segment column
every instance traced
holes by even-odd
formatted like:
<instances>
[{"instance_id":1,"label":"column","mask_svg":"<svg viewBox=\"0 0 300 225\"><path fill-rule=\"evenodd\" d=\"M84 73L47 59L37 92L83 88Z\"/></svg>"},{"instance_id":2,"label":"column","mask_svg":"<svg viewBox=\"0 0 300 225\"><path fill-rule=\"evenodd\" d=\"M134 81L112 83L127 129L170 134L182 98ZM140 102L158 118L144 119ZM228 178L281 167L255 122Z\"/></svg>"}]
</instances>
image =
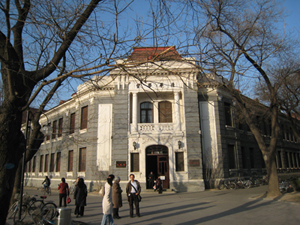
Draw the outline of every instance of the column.
<instances>
[{"instance_id":1,"label":"column","mask_svg":"<svg viewBox=\"0 0 300 225\"><path fill-rule=\"evenodd\" d=\"M175 129L180 131L181 129L181 125L180 110L179 94L179 92L174 92L175 108Z\"/></svg>"},{"instance_id":2,"label":"column","mask_svg":"<svg viewBox=\"0 0 300 225\"><path fill-rule=\"evenodd\" d=\"M137 93L133 93L132 104L132 121L133 131L136 132L137 132L138 127L137 126Z\"/></svg>"}]
</instances>

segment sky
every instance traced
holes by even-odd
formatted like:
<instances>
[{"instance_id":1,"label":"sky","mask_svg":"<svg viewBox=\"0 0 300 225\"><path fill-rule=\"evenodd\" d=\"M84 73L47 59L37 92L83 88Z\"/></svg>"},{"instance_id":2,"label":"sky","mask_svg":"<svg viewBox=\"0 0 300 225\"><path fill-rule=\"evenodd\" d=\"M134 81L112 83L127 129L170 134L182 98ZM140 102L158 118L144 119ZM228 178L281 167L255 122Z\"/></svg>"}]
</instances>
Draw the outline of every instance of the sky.
<instances>
[{"instance_id":1,"label":"sky","mask_svg":"<svg viewBox=\"0 0 300 225\"><path fill-rule=\"evenodd\" d=\"M292 32L300 41L300 0L287 0L281 4L285 7L287 12L287 16L285 19L285 26L284 28L286 33ZM144 25L151 28L152 24L152 14L146 11L149 9L149 1L145 0L135 0L135 1L130 8L129 12L126 17L123 17L121 23L127 24L132 18L128 17L134 17L133 13L131 16L130 12L137 12L141 13L143 18L140 19L147 20L148 25ZM83 81L77 81L73 83L71 87L63 88L65 91L60 92L58 97L53 101L50 107L51 108L59 103L59 100L66 100L71 98L72 93L76 92L77 86ZM146 46L150 46L153 43L151 39L152 37L152 33L149 33L148 37L149 39L145 43ZM283 23L279 24L283 29Z\"/></svg>"}]
</instances>

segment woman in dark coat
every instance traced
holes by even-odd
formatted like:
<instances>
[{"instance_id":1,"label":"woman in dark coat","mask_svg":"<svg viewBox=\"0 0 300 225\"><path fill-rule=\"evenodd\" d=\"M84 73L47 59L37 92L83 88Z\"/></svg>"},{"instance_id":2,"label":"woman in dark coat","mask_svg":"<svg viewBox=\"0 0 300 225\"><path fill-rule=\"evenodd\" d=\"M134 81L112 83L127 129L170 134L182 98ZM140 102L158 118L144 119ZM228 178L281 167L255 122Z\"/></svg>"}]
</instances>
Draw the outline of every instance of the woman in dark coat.
<instances>
[{"instance_id":1,"label":"woman in dark coat","mask_svg":"<svg viewBox=\"0 0 300 225\"><path fill-rule=\"evenodd\" d=\"M120 177L116 176L118 177L115 177L114 182L112 189L112 193L113 209L113 218L118 219L122 218L119 215L119 208L122 207L122 195L121 197L122 190L119 183L120 181Z\"/></svg>"},{"instance_id":2,"label":"woman in dark coat","mask_svg":"<svg viewBox=\"0 0 300 225\"><path fill-rule=\"evenodd\" d=\"M75 203L76 207L75 212L76 217L80 216L78 215L83 216L84 214L84 206L86 206L87 188L84 182L83 178L79 178L78 184L75 190L74 195Z\"/></svg>"}]
</instances>

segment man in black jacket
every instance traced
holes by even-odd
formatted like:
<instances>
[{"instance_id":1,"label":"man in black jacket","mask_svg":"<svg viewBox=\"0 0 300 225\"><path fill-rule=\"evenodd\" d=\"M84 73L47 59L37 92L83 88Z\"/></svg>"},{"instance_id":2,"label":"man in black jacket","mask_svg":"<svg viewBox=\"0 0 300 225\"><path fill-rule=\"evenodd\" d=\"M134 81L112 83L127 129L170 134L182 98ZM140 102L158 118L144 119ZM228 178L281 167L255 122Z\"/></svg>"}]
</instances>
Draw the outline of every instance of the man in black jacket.
<instances>
[{"instance_id":1,"label":"man in black jacket","mask_svg":"<svg viewBox=\"0 0 300 225\"><path fill-rule=\"evenodd\" d=\"M139 218L140 217L139 204L138 195L139 195L141 191L141 187L139 182L136 180L133 179L135 178L134 174L130 174L130 180L127 185L126 188L127 199L129 203L130 209L130 216L132 219L133 215L133 202L135 205L136 210L136 214Z\"/></svg>"}]
</instances>

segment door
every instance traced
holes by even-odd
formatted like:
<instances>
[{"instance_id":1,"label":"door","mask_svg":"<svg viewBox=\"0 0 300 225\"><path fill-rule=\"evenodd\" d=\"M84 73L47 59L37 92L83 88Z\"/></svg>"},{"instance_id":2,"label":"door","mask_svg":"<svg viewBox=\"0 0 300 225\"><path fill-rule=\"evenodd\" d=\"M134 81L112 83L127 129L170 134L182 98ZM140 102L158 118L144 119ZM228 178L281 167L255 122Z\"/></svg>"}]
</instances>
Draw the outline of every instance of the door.
<instances>
[{"instance_id":1,"label":"door","mask_svg":"<svg viewBox=\"0 0 300 225\"><path fill-rule=\"evenodd\" d=\"M168 155L158 155L157 158L157 170L158 176L161 176L161 179L163 184L163 188L169 189L169 170L168 159Z\"/></svg>"},{"instance_id":2,"label":"door","mask_svg":"<svg viewBox=\"0 0 300 225\"><path fill-rule=\"evenodd\" d=\"M147 179L145 180L148 180L148 176L152 171L155 176L156 180L158 176L162 176L163 179L164 177L163 184L163 188L169 188L169 166L168 159L169 161L168 154L168 149L166 146L160 145L153 145L146 148L146 171ZM147 181L147 188L151 189L154 187L150 187Z\"/></svg>"}]
</instances>

